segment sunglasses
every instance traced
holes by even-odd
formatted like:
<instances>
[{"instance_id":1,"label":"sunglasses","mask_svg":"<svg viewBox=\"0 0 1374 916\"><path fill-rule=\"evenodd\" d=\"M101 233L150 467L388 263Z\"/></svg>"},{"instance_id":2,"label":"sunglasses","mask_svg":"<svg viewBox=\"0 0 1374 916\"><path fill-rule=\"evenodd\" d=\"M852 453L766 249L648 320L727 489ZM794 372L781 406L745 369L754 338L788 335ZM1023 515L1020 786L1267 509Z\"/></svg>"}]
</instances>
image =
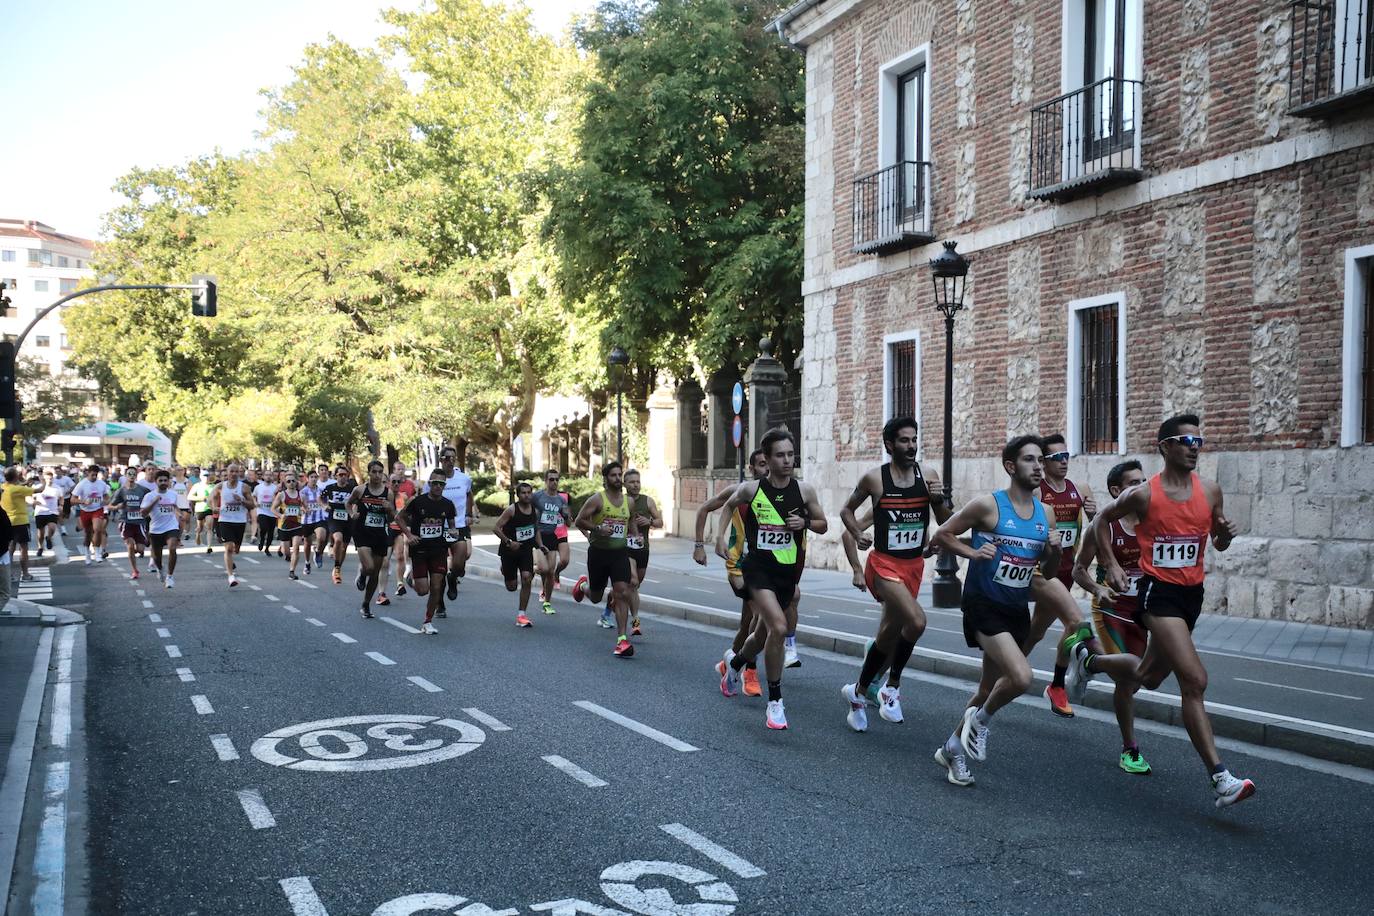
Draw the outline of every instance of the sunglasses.
<instances>
[{"instance_id":1,"label":"sunglasses","mask_svg":"<svg viewBox=\"0 0 1374 916\"><path fill-rule=\"evenodd\" d=\"M1199 435L1176 435L1160 440L1162 442L1177 442L1190 449L1196 448L1199 449L1203 447L1205 441L1203 436Z\"/></svg>"},{"instance_id":2,"label":"sunglasses","mask_svg":"<svg viewBox=\"0 0 1374 916\"><path fill-rule=\"evenodd\" d=\"M1043 460L1054 461L1068 461L1070 457L1070 453L1067 451L1062 451L1045 455Z\"/></svg>"},{"instance_id":3,"label":"sunglasses","mask_svg":"<svg viewBox=\"0 0 1374 916\"><path fill-rule=\"evenodd\" d=\"M444 480L430 480L428 485L432 487L437 486L442 487L446 484Z\"/></svg>"}]
</instances>

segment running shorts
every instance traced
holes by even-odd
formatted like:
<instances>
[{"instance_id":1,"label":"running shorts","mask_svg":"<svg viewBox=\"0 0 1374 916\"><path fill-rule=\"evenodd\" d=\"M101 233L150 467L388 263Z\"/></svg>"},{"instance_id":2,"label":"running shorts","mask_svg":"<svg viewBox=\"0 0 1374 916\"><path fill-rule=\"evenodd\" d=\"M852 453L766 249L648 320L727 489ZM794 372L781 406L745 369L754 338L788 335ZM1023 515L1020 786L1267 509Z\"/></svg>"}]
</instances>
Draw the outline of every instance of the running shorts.
<instances>
[{"instance_id":1,"label":"running shorts","mask_svg":"<svg viewBox=\"0 0 1374 916\"><path fill-rule=\"evenodd\" d=\"M203 519L210 516L213 510L208 505L195 513L198 519Z\"/></svg>"},{"instance_id":2,"label":"running shorts","mask_svg":"<svg viewBox=\"0 0 1374 916\"><path fill-rule=\"evenodd\" d=\"M744 601L749 600L749 595L747 590L744 585L743 577L738 574L731 574L727 576L727 583L736 597Z\"/></svg>"},{"instance_id":3,"label":"running shorts","mask_svg":"<svg viewBox=\"0 0 1374 916\"><path fill-rule=\"evenodd\" d=\"M35 521L36 528L41 531L45 527L50 524L60 524L60 519L58 515L43 514L36 516Z\"/></svg>"},{"instance_id":4,"label":"running shorts","mask_svg":"<svg viewBox=\"0 0 1374 916\"><path fill-rule=\"evenodd\" d=\"M448 567L448 550L444 547L438 548L418 546L412 548L410 557L413 579L420 580L436 574L446 574Z\"/></svg>"},{"instance_id":5,"label":"running shorts","mask_svg":"<svg viewBox=\"0 0 1374 916\"><path fill-rule=\"evenodd\" d=\"M874 591L875 580L879 578L901 583L914 599L918 595L923 578L925 562L923 556L907 559L896 558L878 551L870 551L865 564L864 578L870 593L877 597Z\"/></svg>"},{"instance_id":6,"label":"running shorts","mask_svg":"<svg viewBox=\"0 0 1374 916\"><path fill-rule=\"evenodd\" d=\"M1009 633L1019 646L1024 644L1029 635L1031 618L1028 608L1001 604L964 590L961 606L966 644L972 648L981 648L976 638L978 633L991 636L1000 633Z\"/></svg>"},{"instance_id":7,"label":"running shorts","mask_svg":"<svg viewBox=\"0 0 1374 916\"><path fill-rule=\"evenodd\" d=\"M471 526L467 526L456 529L456 541L461 542L470 540L471 536Z\"/></svg>"},{"instance_id":8,"label":"running shorts","mask_svg":"<svg viewBox=\"0 0 1374 916\"><path fill-rule=\"evenodd\" d=\"M80 516L79 520L81 528L88 529L93 528L96 518L104 518L105 514L103 509L90 512L84 510L80 511Z\"/></svg>"},{"instance_id":9,"label":"running shorts","mask_svg":"<svg viewBox=\"0 0 1374 916\"><path fill-rule=\"evenodd\" d=\"M1133 620L1144 629L1149 630L1145 620L1146 614L1158 617L1176 617L1184 619L1191 633L1201 612L1204 595L1204 585L1184 586L1157 580L1147 574L1139 580L1137 604Z\"/></svg>"},{"instance_id":10,"label":"running shorts","mask_svg":"<svg viewBox=\"0 0 1374 916\"><path fill-rule=\"evenodd\" d=\"M331 518L327 522L327 530L331 539L333 535L337 533L342 535L342 541L346 546L352 538L352 526L350 521L346 520L336 520Z\"/></svg>"},{"instance_id":11,"label":"running shorts","mask_svg":"<svg viewBox=\"0 0 1374 916\"><path fill-rule=\"evenodd\" d=\"M145 526L141 523L135 523L131 524L127 522L121 525L120 535L123 540L135 542L133 543L146 546L149 542Z\"/></svg>"},{"instance_id":12,"label":"running shorts","mask_svg":"<svg viewBox=\"0 0 1374 916\"><path fill-rule=\"evenodd\" d=\"M1148 636L1145 630L1133 621L1094 609L1092 615L1095 633L1105 652L1109 654L1126 653L1142 657L1146 648Z\"/></svg>"},{"instance_id":13,"label":"running shorts","mask_svg":"<svg viewBox=\"0 0 1374 916\"><path fill-rule=\"evenodd\" d=\"M587 556L587 567L590 592L598 594L603 592L608 582L613 584L618 582L629 583L631 578L629 553L624 549L611 549L589 546Z\"/></svg>"},{"instance_id":14,"label":"running shorts","mask_svg":"<svg viewBox=\"0 0 1374 916\"><path fill-rule=\"evenodd\" d=\"M537 534L539 545L551 551L557 551L559 545L567 542L567 538L566 534L560 535L555 531L539 531Z\"/></svg>"},{"instance_id":15,"label":"running shorts","mask_svg":"<svg viewBox=\"0 0 1374 916\"><path fill-rule=\"evenodd\" d=\"M786 608L790 603L796 591L797 579L796 574L790 569L775 571L757 560L753 554L745 554L739 565L739 571L743 574L744 588L750 598L755 598L758 591L766 590L774 593L780 606Z\"/></svg>"},{"instance_id":16,"label":"running shorts","mask_svg":"<svg viewBox=\"0 0 1374 916\"><path fill-rule=\"evenodd\" d=\"M647 546L645 548L629 550L627 551L631 561L639 572L647 570L649 564L650 550Z\"/></svg>"},{"instance_id":17,"label":"running shorts","mask_svg":"<svg viewBox=\"0 0 1374 916\"><path fill-rule=\"evenodd\" d=\"M375 528L371 529L360 527L354 529L353 539L355 547L369 549L376 553L387 552L391 545L391 538L388 531L384 528Z\"/></svg>"},{"instance_id":18,"label":"running shorts","mask_svg":"<svg viewBox=\"0 0 1374 916\"><path fill-rule=\"evenodd\" d=\"M242 546L246 528L246 522L232 522L218 521L217 526L217 533L221 542L226 544L232 543L238 548Z\"/></svg>"},{"instance_id":19,"label":"running shorts","mask_svg":"<svg viewBox=\"0 0 1374 916\"><path fill-rule=\"evenodd\" d=\"M308 526L298 525L293 528L278 529L277 534L278 541L289 541L294 538L298 537L305 538L309 532Z\"/></svg>"},{"instance_id":20,"label":"running shorts","mask_svg":"<svg viewBox=\"0 0 1374 916\"><path fill-rule=\"evenodd\" d=\"M533 551L529 549L521 549L510 553L502 547L498 551L503 579L509 582L514 581L520 572L533 572Z\"/></svg>"},{"instance_id":21,"label":"running shorts","mask_svg":"<svg viewBox=\"0 0 1374 916\"><path fill-rule=\"evenodd\" d=\"M180 540L180 532L175 529L167 532L155 533L150 534L152 546L157 549L162 549L166 544L169 539Z\"/></svg>"},{"instance_id":22,"label":"running shorts","mask_svg":"<svg viewBox=\"0 0 1374 916\"><path fill-rule=\"evenodd\" d=\"M64 516L69 516L73 505L73 500L71 496L66 496L63 500L63 512Z\"/></svg>"},{"instance_id":23,"label":"running shorts","mask_svg":"<svg viewBox=\"0 0 1374 916\"><path fill-rule=\"evenodd\" d=\"M11 538L13 543L26 546L30 543L30 529L27 521L16 524L12 527L12 533Z\"/></svg>"}]
</instances>

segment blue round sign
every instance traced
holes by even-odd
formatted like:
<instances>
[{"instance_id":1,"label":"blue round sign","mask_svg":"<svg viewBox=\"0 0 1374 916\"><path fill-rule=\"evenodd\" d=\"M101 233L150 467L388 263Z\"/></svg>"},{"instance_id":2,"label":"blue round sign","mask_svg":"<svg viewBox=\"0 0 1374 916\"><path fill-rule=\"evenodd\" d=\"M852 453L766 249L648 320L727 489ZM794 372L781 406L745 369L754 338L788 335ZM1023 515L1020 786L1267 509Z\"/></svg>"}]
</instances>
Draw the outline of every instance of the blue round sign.
<instances>
[{"instance_id":1,"label":"blue round sign","mask_svg":"<svg viewBox=\"0 0 1374 916\"><path fill-rule=\"evenodd\" d=\"M732 429L732 438L733 444L737 449L741 445L743 433L742 420L738 414L733 418Z\"/></svg>"},{"instance_id":2,"label":"blue round sign","mask_svg":"<svg viewBox=\"0 0 1374 916\"><path fill-rule=\"evenodd\" d=\"M742 384L736 381L732 390L732 406L734 414L741 414L744 401L744 392Z\"/></svg>"}]
</instances>

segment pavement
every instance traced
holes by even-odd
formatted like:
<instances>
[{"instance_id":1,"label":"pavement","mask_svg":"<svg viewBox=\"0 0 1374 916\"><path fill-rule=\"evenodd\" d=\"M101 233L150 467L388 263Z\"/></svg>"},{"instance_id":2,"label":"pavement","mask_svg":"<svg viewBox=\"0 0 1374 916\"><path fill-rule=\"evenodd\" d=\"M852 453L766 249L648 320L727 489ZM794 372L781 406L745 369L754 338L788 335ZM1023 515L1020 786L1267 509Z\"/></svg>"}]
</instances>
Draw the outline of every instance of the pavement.
<instances>
[{"instance_id":1,"label":"pavement","mask_svg":"<svg viewBox=\"0 0 1374 916\"><path fill-rule=\"evenodd\" d=\"M956 722L970 688L964 679L916 669L904 679L905 725L873 720L865 735L848 730L837 688L855 676L857 658L808 646L784 681L790 730L764 729L761 699L721 697L712 668L726 637L721 629L667 614L646 614L636 657L616 660L595 611L558 595L556 616L537 614L532 631L513 627L513 598L492 580L470 573L437 637L418 637L422 602L408 595L372 621L358 617L358 593L317 574L289 582L282 562L250 551L240 564L243 587L226 589L220 556L184 551L172 591L147 578L131 583L121 562L53 567L50 605L81 614L90 625L48 629L74 632L65 677L59 643L37 734L50 736L65 682L70 700L70 796L39 777L52 764L37 753L14 872L53 876L54 849L66 849L58 902L21 879L10 893L8 913L269 914L690 914L694 916L927 911L1099 913L1146 905L1159 912L1367 913L1368 881L1352 863L1374 861L1374 771L1235 739L1220 741L1227 764L1260 787L1255 799L1225 811L1214 808L1204 770L1180 728L1142 721L1142 745L1154 775L1129 777L1116 767L1117 735L1110 716L1091 708L1063 721L1030 696L1000 712L974 789L954 788L929 757ZM803 599L803 612L866 623L819 578ZM40 839L59 801L69 830L59 845ZM673 545L655 542L655 578L672 567Z\"/></svg>"}]
</instances>

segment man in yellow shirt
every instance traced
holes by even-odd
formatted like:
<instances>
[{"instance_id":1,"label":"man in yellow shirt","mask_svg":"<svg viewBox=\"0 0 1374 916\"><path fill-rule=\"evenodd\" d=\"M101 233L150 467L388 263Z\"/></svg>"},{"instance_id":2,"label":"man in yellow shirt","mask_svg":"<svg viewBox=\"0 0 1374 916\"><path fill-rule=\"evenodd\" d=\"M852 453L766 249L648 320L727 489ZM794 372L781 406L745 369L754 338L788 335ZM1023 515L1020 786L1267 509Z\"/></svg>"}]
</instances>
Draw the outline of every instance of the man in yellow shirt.
<instances>
[{"instance_id":1,"label":"man in yellow shirt","mask_svg":"<svg viewBox=\"0 0 1374 916\"><path fill-rule=\"evenodd\" d=\"M3 491L0 491L0 508L4 509L12 523L12 544L20 551L21 569L21 581L34 581L29 571L29 518L28 501L35 492L35 488L22 484L22 473L20 467L9 467L5 472Z\"/></svg>"}]
</instances>

